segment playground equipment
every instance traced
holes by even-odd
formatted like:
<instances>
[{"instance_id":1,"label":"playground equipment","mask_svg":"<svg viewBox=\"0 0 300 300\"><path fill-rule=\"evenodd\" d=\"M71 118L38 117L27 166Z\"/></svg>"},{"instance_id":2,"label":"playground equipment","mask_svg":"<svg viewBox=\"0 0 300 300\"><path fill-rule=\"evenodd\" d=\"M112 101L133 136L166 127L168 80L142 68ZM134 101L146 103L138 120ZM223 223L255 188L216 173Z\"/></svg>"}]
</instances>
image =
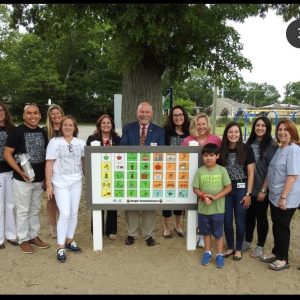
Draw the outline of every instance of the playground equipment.
<instances>
[{"instance_id":1,"label":"playground equipment","mask_svg":"<svg viewBox=\"0 0 300 300\"><path fill-rule=\"evenodd\" d=\"M274 123L276 127L279 122L279 119L278 112L274 110L268 109L270 110L257 110L245 111L244 109L240 108L239 109L236 113L234 119L235 122L237 122L239 117L243 116L244 118L244 142L246 141L248 132L248 120L251 118L255 118L261 116L269 117L270 112L271 113L274 113L275 117L274 118ZM293 115L297 116L296 115L297 112L296 111ZM292 118L290 119L294 121Z\"/></svg>"}]
</instances>

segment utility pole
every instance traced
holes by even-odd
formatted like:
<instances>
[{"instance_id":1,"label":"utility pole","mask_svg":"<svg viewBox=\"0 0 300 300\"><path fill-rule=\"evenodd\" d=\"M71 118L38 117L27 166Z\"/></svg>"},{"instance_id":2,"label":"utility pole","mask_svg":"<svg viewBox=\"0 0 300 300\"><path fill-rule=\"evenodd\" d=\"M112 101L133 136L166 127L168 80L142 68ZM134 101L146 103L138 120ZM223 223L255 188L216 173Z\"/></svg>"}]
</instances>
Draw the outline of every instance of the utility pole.
<instances>
[{"instance_id":1,"label":"utility pole","mask_svg":"<svg viewBox=\"0 0 300 300\"><path fill-rule=\"evenodd\" d=\"M218 89L216 85L215 84L214 89L213 103L212 120L212 129L214 135L216 132L216 117L217 103L217 99Z\"/></svg>"}]
</instances>

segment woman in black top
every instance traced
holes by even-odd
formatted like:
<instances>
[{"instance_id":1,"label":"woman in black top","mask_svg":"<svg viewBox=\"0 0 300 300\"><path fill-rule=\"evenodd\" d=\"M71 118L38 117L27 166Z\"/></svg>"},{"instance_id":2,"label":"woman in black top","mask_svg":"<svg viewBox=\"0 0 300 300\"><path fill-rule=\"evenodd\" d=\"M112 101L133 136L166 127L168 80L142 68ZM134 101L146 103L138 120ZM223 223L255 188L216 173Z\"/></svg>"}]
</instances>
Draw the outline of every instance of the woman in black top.
<instances>
[{"instance_id":1,"label":"woman in black top","mask_svg":"<svg viewBox=\"0 0 300 300\"><path fill-rule=\"evenodd\" d=\"M113 119L108 114L104 114L99 117L96 123L96 129L93 135L90 135L87 140L86 145L90 146L92 141L99 141L101 146L112 146L119 145L121 139L118 135L115 130L115 125ZM117 232L117 210L108 210L107 213L106 224L105 229L105 233L111 240L115 240ZM91 232L93 232L93 220L91 226Z\"/></svg>"},{"instance_id":2,"label":"woman in black top","mask_svg":"<svg viewBox=\"0 0 300 300\"><path fill-rule=\"evenodd\" d=\"M0 249L4 249L5 247L4 243L5 239L9 242L14 245L18 245L17 240L16 226L15 215L15 204L13 198L13 182L12 178L13 174L12 168L8 165L3 156L6 142L9 132L15 127L12 122L11 116L7 108L4 103L0 102Z\"/></svg>"},{"instance_id":3,"label":"woman in black top","mask_svg":"<svg viewBox=\"0 0 300 300\"><path fill-rule=\"evenodd\" d=\"M166 145L180 145L184 138L189 135L189 119L187 113L183 107L178 104L171 109L167 120L164 127L165 129ZM163 236L166 238L171 238L170 219L171 221L172 211L170 210L163 210L162 214L164 218L164 231ZM184 212L181 210L174 210L175 220L175 224L174 229L178 236L182 237L184 236L181 224L181 216Z\"/></svg>"},{"instance_id":4,"label":"woman in black top","mask_svg":"<svg viewBox=\"0 0 300 300\"><path fill-rule=\"evenodd\" d=\"M257 222L257 245L253 252L250 255L255 258L263 255L263 250L267 236L269 227L267 214L269 203L267 191L263 189L263 184L267 174L269 164L277 148L277 146L271 135L272 127L270 120L266 117L258 117L253 124L251 132L246 144L250 146L253 149L256 165L254 176L254 182L251 200L251 206L247 209L246 224L246 234L242 249L244 251L251 248L251 244L256 224Z\"/></svg>"},{"instance_id":5,"label":"woman in black top","mask_svg":"<svg viewBox=\"0 0 300 300\"><path fill-rule=\"evenodd\" d=\"M232 182L232 190L225 198L224 231L228 249L224 254L225 257L235 254L233 259L237 261L242 258L242 245L244 240L245 234L246 213L251 203L251 196L254 178L255 160L252 148L243 143L241 127L235 122L230 122L225 128L222 140L220 158L220 164L226 167L230 178ZM233 218L235 219L236 229L236 239L234 236Z\"/></svg>"}]
</instances>

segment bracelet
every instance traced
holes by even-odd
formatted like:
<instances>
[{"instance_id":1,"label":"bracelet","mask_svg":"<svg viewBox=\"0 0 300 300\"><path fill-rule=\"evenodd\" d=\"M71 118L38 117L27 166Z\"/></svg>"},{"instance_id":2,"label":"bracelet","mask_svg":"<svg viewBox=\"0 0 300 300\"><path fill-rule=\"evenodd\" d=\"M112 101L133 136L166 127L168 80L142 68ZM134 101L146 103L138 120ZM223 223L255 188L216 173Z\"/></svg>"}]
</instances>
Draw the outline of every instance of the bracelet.
<instances>
[{"instance_id":1,"label":"bracelet","mask_svg":"<svg viewBox=\"0 0 300 300\"><path fill-rule=\"evenodd\" d=\"M288 198L281 195L281 199L286 199Z\"/></svg>"},{"instance_id":2,"label":"bracelet","mask_svg":"<svg viewBox=\"0 0 300 300\"><path fill-rule=\"evenodd\" d=\"M206 197L203 195L201 195L200 198L202 201L205 201Z\"/></svg>"}]
</instances>

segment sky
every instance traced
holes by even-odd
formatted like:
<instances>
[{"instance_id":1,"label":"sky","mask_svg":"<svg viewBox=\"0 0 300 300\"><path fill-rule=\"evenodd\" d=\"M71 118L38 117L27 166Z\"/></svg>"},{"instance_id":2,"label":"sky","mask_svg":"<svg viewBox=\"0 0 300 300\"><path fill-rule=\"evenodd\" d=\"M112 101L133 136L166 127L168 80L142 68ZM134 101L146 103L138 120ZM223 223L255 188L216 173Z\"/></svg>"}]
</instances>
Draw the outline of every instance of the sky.
<instances>
[{"instance_id":1,"label":"sky","mask_svg":"<svg viewBox=\"0 0 300 300\"><path fill-rule=\"evenodd\" d=\"M290 45L286 38L286 30L288 26L294 19L285 23L281 16L276 16L275 13L270 11L265 18L255 17L247 18L244 23L234 23L234 26L241 36L240 40L244 47L242 54L251 61L253 68L251 72L247 71L242 71L241 73L245 81L248 82L266 83L275 86L281 96L280 100L283 100L285 90L284 87L288 82L300 81L300 49Z\"/></svg>"}]
</instances>

